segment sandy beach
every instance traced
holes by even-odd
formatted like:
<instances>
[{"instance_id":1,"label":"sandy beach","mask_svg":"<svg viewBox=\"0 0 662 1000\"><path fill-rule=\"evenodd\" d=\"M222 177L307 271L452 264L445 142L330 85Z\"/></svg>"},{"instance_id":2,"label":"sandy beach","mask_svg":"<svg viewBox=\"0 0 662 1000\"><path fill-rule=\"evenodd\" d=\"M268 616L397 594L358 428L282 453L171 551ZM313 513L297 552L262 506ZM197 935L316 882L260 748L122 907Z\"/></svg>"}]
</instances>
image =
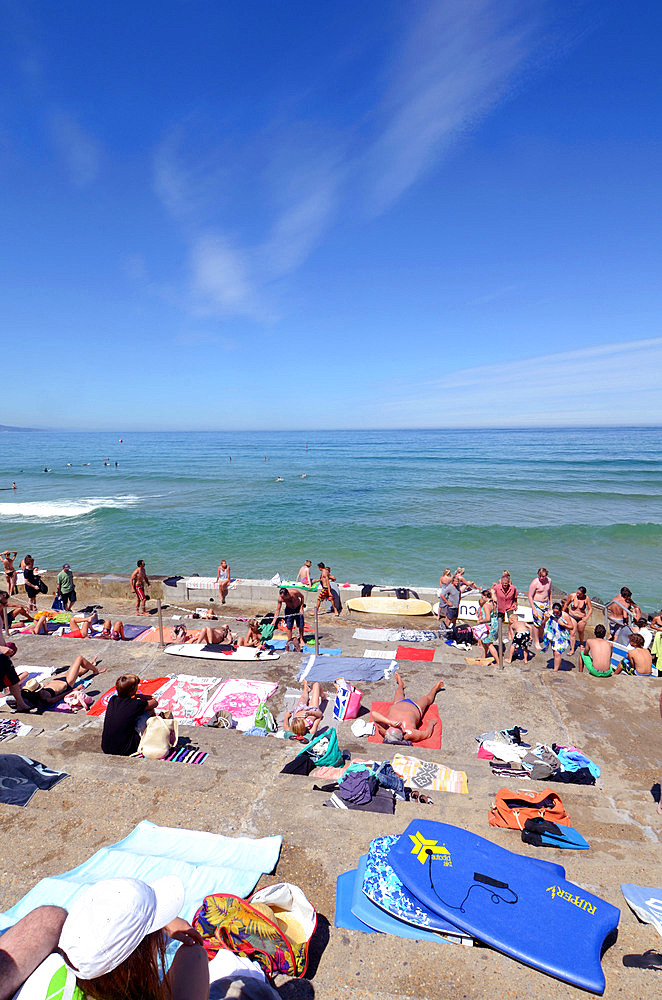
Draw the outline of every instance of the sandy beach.
<instances>
[{"instance_id":1,"label":"sandy beach","mask_svg":"<svg viewBox=\"0 0 662 1000\"><path fill-rule=\"evenodd\" d=\"M125 837L140 820L232 835L284 835L283 849L275 874L260 881L290 880L300 885L320 914L307 977L301 981L277 980L283 998L415 998L525 996L567 997L579 991L526 968L488 948L412 942L387 935L369 935L333 927L336 876L353 867L374 836L400 833L417 816L456 824L511 849L564 864L569 879L622 909L617 939L603 957L607 997L637 998L650 986L651 973L623 967L623 956L659 947L659 937L652 927L641 925L622 899L619 883L655 884L662 825L650 790L659 779L660 753L659 681L619 676L600 681L575 670L552 674L546 653L501 669L466 666L463 651L436 642L433 663L403 662L399 665L408 693L417 698L439 677L447 684L437 700L443 728L441 751L416 750L417 756L467 772L469 794L434 793L434 804L398 803L393 817L321 808L327 796L312 789L314 779L278 773L294 752L287 742L195 727L180 730L210 755L201 767L105 756L99 751L101 720L47 713L34 720L45 733L15 738L2 751L23 753L71 775L49 792L38 793L26 809L0 805L5 835L5 861L0 878L3 908L11 906L41 878L75 867L101 847ZM515 832L488 827L487 814L496 790L505 785L476 754L478 733L515 724L528 728L530 738L576 745L601 766L602 774L595 787L557 786L574 824L592 845L585 853L524 846ZM270 701L276 716L287 686L295 686L300 654L282 653L278 661L223 664L212 660L174 659L156 645L21 636L16 663L64 666L78 653L102 655L107 672L92 682L89 693L105 691L122 672L135 671L142 679L177 672L278 681L279 689ZM367 643L351 638L356 627L391 626L394 619L345 612L340 620L320 616L321 642L361 656ZM339 744L354 756L390 760L393 749L356 739L347 721L338 725ZM126 597L103 599L103 614L138 623ZM392 698L393 679L361 686L364 704ZM234 619L266 608L236 603L231 592L221 620L237 625ZM426 627L431 619L398 619L405 627Z\"/></svg>"}]
</instances>

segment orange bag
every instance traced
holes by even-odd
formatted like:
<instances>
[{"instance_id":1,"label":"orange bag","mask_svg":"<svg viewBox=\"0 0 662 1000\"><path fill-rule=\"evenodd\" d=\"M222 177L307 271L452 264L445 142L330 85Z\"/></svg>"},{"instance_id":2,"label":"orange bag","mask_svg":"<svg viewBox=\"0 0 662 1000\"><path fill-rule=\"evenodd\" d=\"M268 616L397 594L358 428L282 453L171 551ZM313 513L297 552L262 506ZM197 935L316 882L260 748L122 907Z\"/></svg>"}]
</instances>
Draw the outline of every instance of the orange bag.
<instances>
[{"instance_id":1,"label":"orange bag","mask_svg":"<svg viewBox=\"0 0 662 1000\"><path fill-rule=\"evenodd\" d=\"M494 804L489 811L489 825L523 831L526 820L541 817L546 820L561 825L571 826L571 820L558 793L549 788L532 792L513 792L503 787L496 794Z\"/></svg>"}]
</instances>

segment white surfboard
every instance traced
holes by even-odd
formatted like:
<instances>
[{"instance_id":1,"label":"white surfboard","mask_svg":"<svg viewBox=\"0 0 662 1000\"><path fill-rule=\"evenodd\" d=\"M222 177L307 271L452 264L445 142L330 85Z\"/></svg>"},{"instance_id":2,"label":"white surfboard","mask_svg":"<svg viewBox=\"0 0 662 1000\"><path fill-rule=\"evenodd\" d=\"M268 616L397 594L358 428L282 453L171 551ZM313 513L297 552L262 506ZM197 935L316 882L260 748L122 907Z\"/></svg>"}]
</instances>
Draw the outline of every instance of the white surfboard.
<instances>
[{"instance_id":1,"label":"white surfboard","mask_svg":"<svg viewBox=\"0 0 662 1000\"><path fill-rule=\"evenodd\" d=\"M171 644L165 647L165 652L174 655L187 657L220 660L238 660L243 661L279 659L279 654L272 651L260 650L253 647L243 647L233 648L216 644L202 644L186 643L184 644Z\"/></svg>"}]
</instances>

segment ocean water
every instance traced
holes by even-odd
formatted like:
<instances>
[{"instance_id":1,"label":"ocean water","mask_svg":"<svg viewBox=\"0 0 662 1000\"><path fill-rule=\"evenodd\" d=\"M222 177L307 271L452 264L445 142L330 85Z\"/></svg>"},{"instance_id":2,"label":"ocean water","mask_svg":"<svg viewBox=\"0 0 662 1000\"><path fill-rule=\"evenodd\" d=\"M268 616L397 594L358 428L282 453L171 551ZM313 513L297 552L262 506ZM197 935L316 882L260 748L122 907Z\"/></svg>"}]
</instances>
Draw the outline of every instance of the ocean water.
<instances>
[{"instance_id":1,"label":"ocean water","mask_svg":"<svg viewBox=\"0 0 662 1000\"><path fill-rule=\"evenodd\" d=\"M234 576L268 578L278 571L284 578L294 575L305 558L328 563L340 581L436 586L442 567L465 565L469 577L486 586L508 567L518 587L525 590L540 564L547 566L554 582L566 591L584 583L592 595L605 600L626 584L645 610L658 610L662 605L658 560L662 535L662 428L630 429L312 432L104 433L12 432L0 433L0 546L32 553L40 567L54 568L69 560L75 570L129 573L140 556L155 574L215 574L220 558L227 558Z\"/></svg>"}]
</instances>

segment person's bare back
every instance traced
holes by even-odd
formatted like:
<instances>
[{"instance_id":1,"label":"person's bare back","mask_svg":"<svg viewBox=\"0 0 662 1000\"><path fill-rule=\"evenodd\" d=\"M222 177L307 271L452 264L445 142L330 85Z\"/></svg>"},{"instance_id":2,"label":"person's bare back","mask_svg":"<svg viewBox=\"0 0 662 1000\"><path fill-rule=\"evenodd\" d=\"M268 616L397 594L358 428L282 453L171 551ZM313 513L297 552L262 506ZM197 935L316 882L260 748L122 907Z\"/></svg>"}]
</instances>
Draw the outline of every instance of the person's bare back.
<instances>
[{"instance_id":1,"label":"person's bare back","mask_svg":"<svg viewBox=\"0 0 662 1000\"><path fill-rule=\"evenodd\" d=\"M594 668L601 672L608 672L612 653L612 643L604 638L593 637L586 640L585 644L584 651L591 659ZM580 656L580 665L579 667L580 673L583 669L583 664Z\"/></svg>"}]
</instances>

